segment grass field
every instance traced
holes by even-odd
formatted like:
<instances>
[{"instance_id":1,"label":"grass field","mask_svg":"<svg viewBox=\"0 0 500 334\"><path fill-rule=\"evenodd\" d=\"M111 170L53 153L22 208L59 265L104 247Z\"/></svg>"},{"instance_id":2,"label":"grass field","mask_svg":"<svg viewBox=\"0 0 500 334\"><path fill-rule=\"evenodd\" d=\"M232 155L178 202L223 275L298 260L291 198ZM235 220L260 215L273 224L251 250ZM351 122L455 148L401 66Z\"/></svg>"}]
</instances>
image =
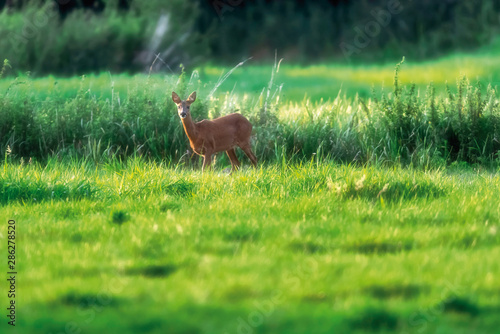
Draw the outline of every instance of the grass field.
<instances>
[{"instance_id":1,"label":"grass field","mask_svg":"<svg viewBox=\"0 0 500 334\"><path fill-rule=\"evenodd\" d=\"M327 65L302 68L284 64L274 73L271 66L241 66L222 83L218 78L225 69L208 66L189 76L139 75L135 76L102 74L83 78L5 78L0 80L0 136L2 140L0 170L0 254L7 254L7 220L16 220L17 330L21 333L336 333L499 333L500 290L499 171L500 104L495 86L500 79L500 63L496 54L457 55L423 64L405 64L398 77L392 65L365 67ZM254 122L254 148L261 163L257 169L245 168L229 176L222 171L229 164L224 155L218 156L214 170L202 174L186 153L188 144L169 94L174 89L184 94L196 89L201 98L192 106L195 118L208 118L238 110ZM0 305L8 304L7 293L0 293Z\"/></svg>"},{"instance_id":2,"label":"grass field","mask_svg":"<svg viewBox=\"0 0 500 334\"><path fill-rule=\"evenodd\" d=\"M441 61L429 65L401 65L368 69L338 68L351 75L352 80L361 80L360 74L365 70L366 80L389 78L387 73L392 73L392 84L389 88L378 82L370 88L366 82L364 87L372 91L369 98L358 94L353 97L334 89L327 100L304 98L298 103L289 97L293 89L287 88L286 84L300 81L281 81L280 73L297 73L304 77L310 71L309 81L301 82L302 91L308 92L305 86L321 77L334 72L331 67L291 68L284 70L272 65L266 69L268 82L257 94L250 88L248 94L221 89L229 80L203 81L199 72L177 76L158 77L138 76L133 77L104 75L88 78L57 79L53 78L32 79L24 77L3 79L5 93L0 96L0 138L4 144L0 148L1 156L8 154L17 159L46 161L48 157L89 158L101 162L133 156L141 156L158 161L177 162L189 156L186 138L170 93L175 90L183 97L196 90L199 97L193 107L193 118L197 120L214 118L234 112L240 112L252 122L255 148L259 161L310 160L316 155L339 162L398 164L437 168L458 161L474 164L497 166L500 159L500 105L496 86L478 77L479 81L462 75L448 84L439 81L422 86L423 80L417 76L427 69L437 76L444 74L438 71ZM252 75L248 74L248 82L262 82L263 68L252 67ZM471 66L463 69L475 72L478 67ZM408 83L408 71L415 83ZM234 75L239 68L232 72L227 68L226 73ZM327 84L322 83L325 90L331 89Z\"/></svg>"},{"instance_id":3,"label":"grass field","mask_svg":"<svg viewBox=\"0 0 500 334\"><path fill-rule=\"evenodd\" d=\"M273 91L282 85L283 99L287 101L299 102L305 99L314 102L332 100L339 94L353 97L357 94L363 97L370 97L373 88L377 93L383 90L390 91L393 83L394 64L364 66L341 64L327 64L303 66L288 64L284 58L274 79ZM490 83L495 86L500 84L500 40L476 53L466 54L457 54L434 60L416 63L408 59L401 74L400 81L404 84L415 83L419 89L424 91L430 82L434 82L439 92L443 93L446 82L453 87L457 78L465 75L473 81L481 81L485 87ZM80 77L65 78L47 77L35 79L31 82L30 88L39 94L41 98L47 97L56 92L62 97L71 98L82 88L99 97L109 98L118 93L122 99L137 86L147 85L151 92L159 96L165 93L165 85L174 86L179 77L166 68L164 74L153 73L149 76L144 74L131 76L126 74L114 74L106 73L86 75L86 80L82 87ZM216 91L215 96L220 98L229 93L242 96L258 97L268 85L271 78L272 68L268 65L256 65L250 59L243 65L238 67L221 84ZM221 78L229 72L230 68L211 66L204 66L193 71L190 75L190 80L193 86L199 89L200 96L205 96L212 91ZM11 84L11 80L0 80L0 91L7 90ZM18 81L23 82L23 74Z\"/></svg>"},{"instance_id":4,"label":"grass field","mask_svg":"<svg viewBox=\"0 0 500 334\"><path fill-rule=\"evenodd\" d=\"M368 333L498 333L500 250L498 194L500 190L500 179L497 173L456 167L426 172L397 168L356 167L313 161L299 165L270 165L255 169L246 169L229 176L217 171L203 174L183 168L131 160L124 164L95 165L85 161L62 163L51 160L46 166L7 164L0 170L1 220L16 219L18 271L18 330L23 333L240 333L320 333L343 332ZM6 229L2 229L2 254L6 243Z\"/></svg>"}]
</instances>

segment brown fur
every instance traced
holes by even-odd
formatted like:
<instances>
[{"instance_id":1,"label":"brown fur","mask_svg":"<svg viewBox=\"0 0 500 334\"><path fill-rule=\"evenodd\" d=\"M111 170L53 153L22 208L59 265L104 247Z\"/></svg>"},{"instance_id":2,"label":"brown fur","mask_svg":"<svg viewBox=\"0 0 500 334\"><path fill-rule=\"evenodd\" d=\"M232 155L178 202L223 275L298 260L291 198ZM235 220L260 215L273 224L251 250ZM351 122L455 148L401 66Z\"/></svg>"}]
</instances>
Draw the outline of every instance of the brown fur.
<instances>
[{"instance_id":1,"label":"brown fur","mask_svg":"<svg viewBox=\"0 0 500 334\"><path fill-rule=\"evenodd\" d=\"M190 145L194 152L204 157L202 170L210 166L212 159L212 155L225 150L232 164L232 170L238 168L240 164L234 151L235 147L240 147L251 161L255 167L257 164L257 159L251 149L250 137L252 130L252 125L245 117L240 114L235 113L212 120L203 120L194 124L189 110L191 105L196 99L196 93L194 92L189 96L187 100L182 101L177 94L173 91L172 96L173 101L177 104L179 116L180 116L186 133L190 141Z\"/></svg>"}]
</instances>

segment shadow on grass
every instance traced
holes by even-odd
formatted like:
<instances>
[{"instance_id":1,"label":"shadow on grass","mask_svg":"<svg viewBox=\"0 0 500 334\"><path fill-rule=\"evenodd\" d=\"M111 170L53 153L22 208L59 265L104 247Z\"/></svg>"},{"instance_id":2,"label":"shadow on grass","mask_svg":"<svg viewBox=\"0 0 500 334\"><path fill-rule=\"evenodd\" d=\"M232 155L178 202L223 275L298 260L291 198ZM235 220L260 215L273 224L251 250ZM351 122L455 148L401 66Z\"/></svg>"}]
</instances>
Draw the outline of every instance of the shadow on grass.
<instances>
[{"instance_id":1,"label":"shadow on grass","mask_svg":"<svg viewBox=\"0 0 500 334\"><path fill-rule=\"evenodd\" d=\"M335 191L341 198L348 199L353 199L358 198L373 201L380 201L381 197L385 202L392 203L404 200L410 200L427 198L432 199L438 198L447 194L447 192L443 186L434 184L431 180L423 180L417 183L410 180L385 180L388 182L371 179L366 179L364 176L359 179L352 178L347 182L343 181L331 182L327 184L330 189Z\"/></svg>"},{"instance_id":2,"label":"shadow on grass","mask_svg":"<svg viewBox=\"0 0 500 334\"><path fill-rule=\"evenodd\" d=\"M295 252L309 254L324 253L328 251L327 247L309 240L307 241L296 240L291 242L290 242L288 246L291 250Z\"/></svg>"},{"instance_id":3,"label":"shadow on grass","mask_svg":"<svg viewBox=\"0 0 500 334\"><path fill-rule=\"evenodd\" d=\"M162 212L173 211L171 212L178 211L181 209L181 204L177 202L173 201L164 201L159 204L159 210Z\"/></svg>"},{"instance_id":4,"label":"shadow on grass","mask_svg":"<svg viewBox=\"0 0 500 334\"><path fill-rule=\"evenodd\" d=\"M169 276L176 272L179 269L178 266L170 264L163 265L155 265L139 266L127 268L125 271L125 275L139 275L152 278L160 278Z\"/></svg>"},{"instance_id":5,"label":"shadow on grass","mask_svg":"<svg viewBox=\"0 0 500 334\"><path fill-rule=\"evenodd\" d=\"M390 242L392 241L389 241L363 240L360 240L344 246L347 251L365 254L385 254L398 253L411 250L415 247L413 241L408 240Z\"/></svg>"},{"instance_id":6,"label":"shadow on grass","mask_svg":"<svg viewBox=\"0 0 500 334\"><path fill-rule=\"evenodd\" d=\"M385 254L392 254L406 251L410 251L414 248L414 244L412 240L392 241L381 241L368 239L366 240L359 240L339 247L340 249L348 252L352 252L370 255ZM288 248L294 252L308 254L320 254L327 253L334 250L334 248L320 244L310 240L305 241L303 240L296 240L288 243Z\"/></svg>"},{"instance_id":7,"label":"shadow on grass","mask_svg":"<svg viewBox=\"0 0 500 334\"><path fill-rule=\"evenodd\" d=\"M480 308L474 303L468 299L463 297L453 297L445 301L443 305L444 311L448 313L453 313L469 315L474 317L480 314Z\"/></svg>"},{"instance_id":8,"label":"shadow on grass","mask_svg":"<svg viewBox=\"0 0 500 334\"><path fill-rule=\"evenodd\" d=\"M92 198L96 191L96 189L89 183L84 181L73 184L50 184L40 181L34 182L31 180L17 180L13 181L5 180L0 180L0 204L5 205L15 201L40 203L49 200L77 200L81 199Z\"/></svg>"},{"instance_id":9,"label":"shadow on grass","mask_svg":"<svg viewBox=\"0 0 500 334\"><path fill-rule=\"evenodd\" d=\"M130 326L134 333L158 333L181 334L199 334L203 331L183 319L169 319L159 318L147 319L139 318L135 323Z\"/></svg>"},{"instance_id":10,"label":"shadow on grass","mask_svg":"<svg viewBox=\"0 0 500 334\"><path fill-rule=\"evenodd\" d=\"M372 331L390 330L393 331L397 329L399 324L398 317L394 314L382 309L369 308L352 317L352 318L348 320L350 327L357 330Z\"/></svg>"},{"instance_id":11,"label":"shadow on grass","mask_svg":"<svg viewBox=\"0 0 500 334\"><path fill-rule=\"evenodd\" d=\"M195 183L186 181L186 180L179 179L179 180L164 186L164 192L169 195L178 196L186 196L191 195L196 192L196 187L197 187Z\"/></svg>"},{"instance_id":12,"label":"shadow on grass","mask_svg":"<svg viewBox=\"0 0 500 334\"><path fill-rule=\"evenodd\" d=\"M223 239L226 241L249 242L254 241L258 239L260 234L258 230L252 227L247 226L243 225L238 225L230 229L229 229L224 232Z\"/></svg>"},{"instance_id":13,"label":"shadow on grass","mask_svg":"<svg viewBox=\"0 0 500 334\"><path fill-rule=\"evenodd\" d=\"M71 291L59 298L60 303L67 306L73 306L85 309L88 308L96 307L96 306L100 307L104 306L109 307L117 307L120 303L121 300L118 298L100 294L101 293L83 293Z\"/></svg>"},{"instance_id":14,"label":"shadow on grass","mask_svg":"<svg viewBox=\"0 0 500 334\"><path fill-rule=\"evenodd\" d=\"M421 286L409 284L410 285L392 285L388 286L380 285L374 285L364 288L365 292L378 299L384 299L399 298L410 299L418 297L425 289Z\"/></svg>"}]
</instances>

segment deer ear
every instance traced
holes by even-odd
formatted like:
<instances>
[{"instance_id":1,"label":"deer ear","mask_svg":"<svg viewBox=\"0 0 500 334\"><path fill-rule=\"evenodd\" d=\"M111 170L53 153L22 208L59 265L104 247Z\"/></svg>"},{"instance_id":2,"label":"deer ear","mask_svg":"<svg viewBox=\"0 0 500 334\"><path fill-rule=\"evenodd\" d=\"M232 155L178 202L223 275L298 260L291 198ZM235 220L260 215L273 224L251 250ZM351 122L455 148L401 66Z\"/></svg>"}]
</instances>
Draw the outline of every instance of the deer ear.
<instances>
[{"instance_id":1,"label":"deer ear","mask_svg":"<svg viewBox=\"0 0 500 334\"><path fill-rule=\"evenodd\" d=\"M196 98L196 92L192 92L189 96L186 102L188 102L190 104L194 102L195 102Z\"/></svg>"},{"instance_id":2,"label":"deer ear","mask_svg":"<svg viewBox=\"0 0 500 334\"><path fill-rule=\"evenodd\" d=\"M173 99L174 103L179 104L182 102L179 96L174 92L172 92L172 101Z\"/></svg>"}]
</instances>

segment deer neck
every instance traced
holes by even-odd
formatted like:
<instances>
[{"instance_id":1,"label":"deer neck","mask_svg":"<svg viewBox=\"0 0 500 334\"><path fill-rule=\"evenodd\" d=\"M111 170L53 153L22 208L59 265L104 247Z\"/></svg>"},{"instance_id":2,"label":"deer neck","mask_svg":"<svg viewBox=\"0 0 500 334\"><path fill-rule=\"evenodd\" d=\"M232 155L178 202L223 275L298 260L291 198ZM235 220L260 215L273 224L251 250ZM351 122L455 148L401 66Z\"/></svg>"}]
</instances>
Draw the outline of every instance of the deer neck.
<instances>
[{"instance_id":1,"label":"deer neck","mask_svg":"<svg viewBox=\"0 0 500 334\"><path fill-rule=\"evenodd\" d=\"M188 114L182 121L185 132L187 135L191 143L195 143L198 137L196 126L192 119L190 114Z\"/></svg>"}]
</instances>

